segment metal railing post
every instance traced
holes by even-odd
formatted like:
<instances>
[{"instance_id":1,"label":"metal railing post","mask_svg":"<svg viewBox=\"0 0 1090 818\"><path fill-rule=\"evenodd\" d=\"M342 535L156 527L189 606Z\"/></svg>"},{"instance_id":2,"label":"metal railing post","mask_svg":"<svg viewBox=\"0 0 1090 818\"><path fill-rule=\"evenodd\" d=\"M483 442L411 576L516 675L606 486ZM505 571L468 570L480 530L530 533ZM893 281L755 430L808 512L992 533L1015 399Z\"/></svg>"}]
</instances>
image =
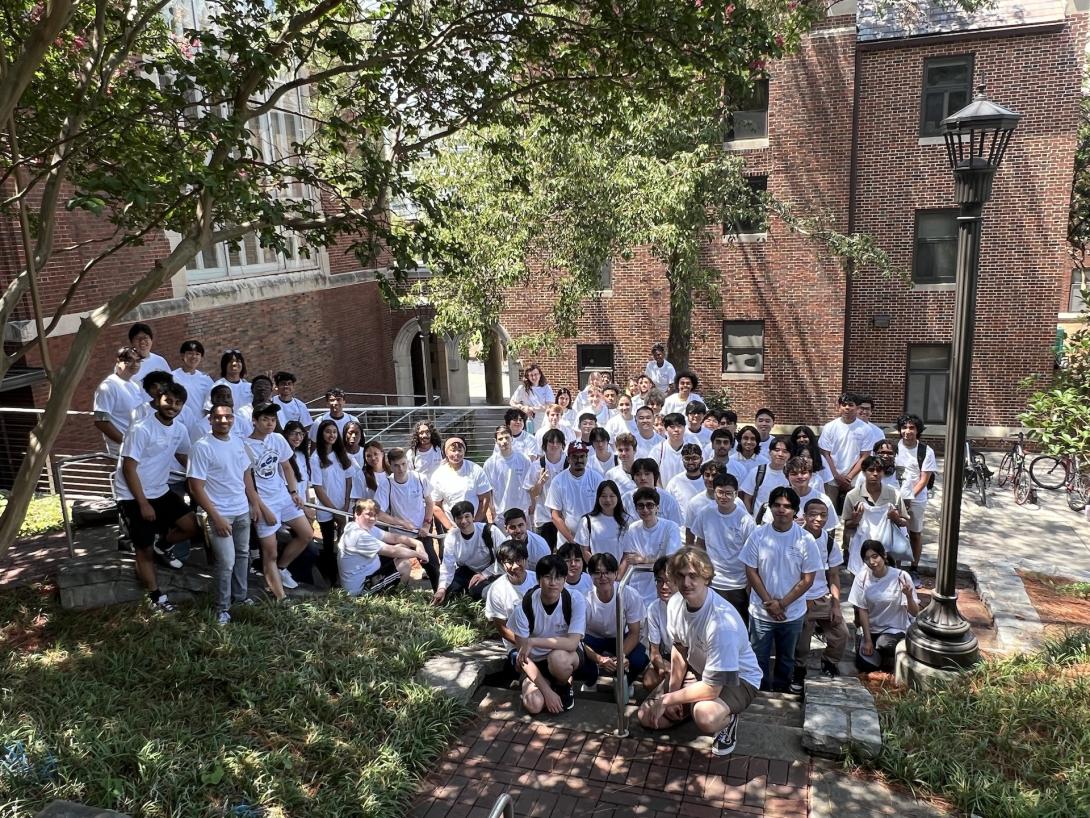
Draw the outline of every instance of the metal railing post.
<instances>
[{"instance_id":1,"label":"metal railing post","mask_svg":"<svg viewBox=\"0 0 1090 818\"><path fill-rule=\"evenodd\" d=\"M500 818L501 815L504 818L514 818L514 801L508 793L502 793L498 798L489 814L489 818Z\"/></svg>"},{"instance_id":2,"label":"metal railing post","mask_svg":"<svg viewBox=\"0 0 1090 818\"><path fill-rule=\"evenodd\" d=\"M52 479L59 497L60 504L69 555L70 558L74 556L74 542L72 532L71 520L69 514L61 471L63 467L63 460L54 460L52 463Z\"/></svg>"},{"instance_id":3,"label":"metal railing post","mask_svg":"<svg viewBox=\"0 0 1090 818\"><path fill-rule=\"evenodd\" d=\"M614 690L618 713L618 721L615 733L617 737L623 738L629 735L625 713L627 703L626 690L626 673L624 669L625 658L624 647L624 631L625 627L623 595L629 581L636 573L646 573L651 571L652 567L648 565L629 565L617 586L615 596L616 646L617 668L614 683Z\"/></svg>"}]
</instances>

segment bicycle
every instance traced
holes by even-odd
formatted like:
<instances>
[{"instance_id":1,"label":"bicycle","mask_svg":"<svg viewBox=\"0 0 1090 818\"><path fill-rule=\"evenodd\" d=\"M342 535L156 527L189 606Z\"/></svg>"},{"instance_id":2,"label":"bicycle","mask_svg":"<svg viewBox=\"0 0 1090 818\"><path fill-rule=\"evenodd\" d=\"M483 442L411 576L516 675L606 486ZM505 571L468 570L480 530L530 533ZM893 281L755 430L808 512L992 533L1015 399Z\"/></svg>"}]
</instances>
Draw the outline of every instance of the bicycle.
<instances>
[{"instance_id":1,"label":"bicycle","mask_svg":"<svg viewBox=\"0 0 1090 818\"><path fill-rule=\"evenodd\" d=\"M1008 481L1013 480L1016 484L1020 473L1025 469L1024 433L1019 432L1010 450L1004 454L997 472L997 485L1001 488L1005 487Z\"/></svg>"},{"instance_id":2,"label":"bicycle","mask_svg":"<svg viewBox=\"0 0 1090 818\"><path fill-rule=\"evenodd\" d=\"M1079 454L1066 454L1059 456L1044 454L1032 459L1029 468L1030 476L1035 484L1044 489L1055 490L1064 487L1067 492L1068 505L1074 511L1082 511L1090 501L1090 476L1085 473L1088 464L1080 459Z\"/></svg>"},{"instance_id":3,"label":"bicycle","mask_svg":"<svg viewBox=\"0 0 1090 818\"><path fill-rule=\"evenodd\" d=\"M987 467L983 454L973 451L967 442L965 446L965 469L963 481L963 486L970 489L975 488L980 498L980 505L987 507L987 484L990 480L991 474Z\"/></svg>"}]
</instances>

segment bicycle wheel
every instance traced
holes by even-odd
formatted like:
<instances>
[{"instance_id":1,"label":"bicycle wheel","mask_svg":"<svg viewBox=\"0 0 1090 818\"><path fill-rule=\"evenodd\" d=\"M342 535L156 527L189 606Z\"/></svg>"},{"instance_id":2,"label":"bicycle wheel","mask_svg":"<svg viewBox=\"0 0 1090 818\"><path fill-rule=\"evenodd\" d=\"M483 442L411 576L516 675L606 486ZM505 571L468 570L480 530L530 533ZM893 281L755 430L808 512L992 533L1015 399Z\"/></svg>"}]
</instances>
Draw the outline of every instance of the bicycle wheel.
<instances>
[{"instance_id":1,"label":"bicycle wheel","mask_svg":"<svg viewBox=\"0 0 1090 818\"><path fill-rule=\"evenodd\" d=\"M1031 461L1029 471L1032 479L1039 487L1052 490L1058 489L1066 483L1067 475L1065 464L1058 458L1050 455L1040 455Z\"/></svg>"},{"instance_id":2,"label":"bicycle wheel","mask_svg":"<svg viewBox=\"0 0 1090 818\"><path fill-rule=\"evenodd\" d=\"M1024 505L1029 499L1032 493L1032 485L1030 475L1028 471L1023 468L1016 477L1014 490L1015 502L1019 505Z\"/></svg>"},{"instance_id":3,"label":"bicycle wheel","mask_svg":"<svg viewBox=\"0 0 1090 818\"><path fill-rule=\"evenodd\" d=\"M1082 511L1090 501L1090 476L1084 474L1080 474L1075 476L1069 491L1068 498L1069 507L1074 511Z\"/></svg>"},{"instance_id":4,"label":"bicycle wheel","mask_svg":"<svg viewBox=\"0 0 1090 818\"><path fill-rule=\"evenodd\" d=\"M973 467L976 474L976 480L977 488L980 498L980 502L982 506L987 506L986 485L988 481L987 470L985 462L982 456L976 455L973 459Z\"/></svg>"},{"instance_id":5,"label":"bicycle wheel","mask_svg":"<svg viewBox=\"0 0 1090 818\"><path fill-rule=\"evenodd\" d=\"M1014 464L1014 457L1012 452L1008 451L1003 457L999 466L997 474L997 484L1000 488L1005 487L1007 483L1011 478L1013 474Z\"/></svg>"}]
</instances>

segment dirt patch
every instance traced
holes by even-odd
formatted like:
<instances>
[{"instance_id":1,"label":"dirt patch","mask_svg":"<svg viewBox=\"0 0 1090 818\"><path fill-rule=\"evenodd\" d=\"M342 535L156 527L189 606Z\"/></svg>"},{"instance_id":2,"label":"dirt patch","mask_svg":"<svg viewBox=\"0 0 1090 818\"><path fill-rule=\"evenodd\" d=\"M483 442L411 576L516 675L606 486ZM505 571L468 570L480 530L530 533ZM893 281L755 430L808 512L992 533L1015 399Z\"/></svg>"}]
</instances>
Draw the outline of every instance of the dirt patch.
<instances>
[{"instance_id":1,"label":"dirt patch","mask_svg":"<svg viewBox=\"0 0 1090 818\"><path fill-rule=\"evenodd\" d=\"M958 594L958 609L969 623L974 634L977 638L981 653L987 658L988 654L997 651L997 636L991 614L985 606L971 583L959 578L956 583ZM923 577L924 586L918 590L922 610L929 604L932 590L935 584L935 577Z\"/></svg>"},{"instance_id":2,"label":"dirt patch","mask_svg":"<svg viewBox=\"0 0 1090 818\"><path fill-rule=\"evenodd\" d=\"M1090 600L1064 595L1057 592L1056 587L1073 581L1062 577L1045 577L1029 572L1018 571L1025 589L1040 618L1047 636L1062 636L1066 630L1081 628L1090 628Z\"/></svg>"}]
</instances>

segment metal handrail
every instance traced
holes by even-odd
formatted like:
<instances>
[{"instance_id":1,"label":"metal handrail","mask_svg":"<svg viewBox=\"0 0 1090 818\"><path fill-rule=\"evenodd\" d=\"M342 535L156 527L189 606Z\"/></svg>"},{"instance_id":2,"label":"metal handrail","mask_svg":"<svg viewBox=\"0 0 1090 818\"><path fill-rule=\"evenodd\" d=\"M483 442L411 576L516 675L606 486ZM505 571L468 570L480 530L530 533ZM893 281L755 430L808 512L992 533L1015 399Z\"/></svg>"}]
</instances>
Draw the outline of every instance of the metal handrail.
<instances>
[{"instance_id":1,"label":"metal handrail","mask_svg":"<svg viewBox=\"0 0 1090 818\"><path fill-rule=\"evenodd\" d=\"M404 534L410 537L428 539L439 541L441 538L433 534L422 535L417 531L413 531L402 527L376 521L375 526L387 532ZM347 510L329 507L319 503L304 502L302 506L341 516L349 520L355 516Z\"/></svg>"},{"instance_id":2,"label":"metal handrail","mask_svg":"<svg viewBox=\"0 0 1090 818\"><path fill-rule=\"evenodd\" d=\"M63 472L66 467L74 464L99 459L105 459L116 464L118 456L105 452L89 454L57 457L53 459L52 464L54 483L56 485L60 503L65 533L70 557L74 557L74 543L71 520L68 510L63 478Z\"/></svg>"},{"instance_id":3,"label":"metal handrail","mask_svg":"<svg viewBox=\"0 0 1090 818\"><path fill-rule=\"evenodd\" d=\"M489 818L500 818L501 815L504 818L514 818L514 809L515 803L510 794L505 792L501 794L498 798L489 814Z\"/></svg>"},{"instance_id":4,"label":"metal handrail","mask_svg":"<svg viewBox=\"0 0 1090 818\"><path fill-rule=\"evenodd\" d=\"M651 565L629 565L617 586L615 597L616 625L617 630L616 641L617 672L615 676L614 685L618 714L618 725L615 733L617 737L623 738L629 736L625 714L627 699L625 695L626 686L626 674L624 670L624 629L626 624L623 620L624 608L623 595L629 581L635 573L647 573L653 570Z\"/></svg>"},{"instance_id":5,"label":"metal handrail","mask_svg":"<svg viewBox=\"0 0 1090 818\"><path fill-rule=\"evenodd\" d=\"M418 398L426 398L424 406L437 404L441 397L438 393L427 397L421 393L395 393L373 392L353 392L345 391L344 396L349 397L375 397L383 399L383 404L372 404L378 408L394 406L399 406L398 402L390 405L389 399L399 400L405 398L414 400ZM314 408L326 399L323 394L304 402L308 408ZM411 408L409 405L404 408Z\"/></svg>"}]
</instances>

